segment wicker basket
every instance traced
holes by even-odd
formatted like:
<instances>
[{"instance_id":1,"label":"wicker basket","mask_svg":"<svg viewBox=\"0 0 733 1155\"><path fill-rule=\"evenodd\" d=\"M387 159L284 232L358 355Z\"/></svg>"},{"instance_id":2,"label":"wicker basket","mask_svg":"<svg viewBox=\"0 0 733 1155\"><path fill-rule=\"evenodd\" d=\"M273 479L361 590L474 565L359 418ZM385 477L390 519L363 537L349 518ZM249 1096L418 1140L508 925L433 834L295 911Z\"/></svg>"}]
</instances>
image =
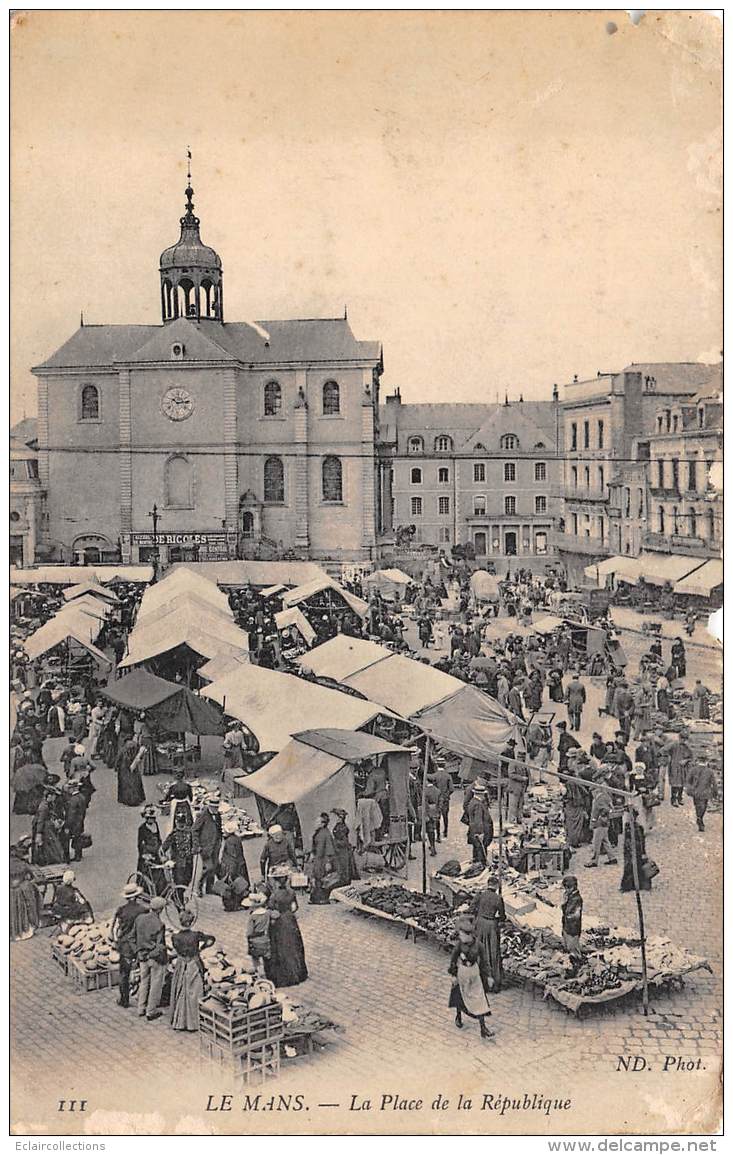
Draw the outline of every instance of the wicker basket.
<instances>
[{"instance_id":1,"label":"wicker basket","mask_svg":"<svg viewBox=\"0 0 733 1155\"><path fill-rule=\"evenodd\" d=\"M277 1003L253 1010L243 1007L225 1007L212 998L199 1002L199 1034L229 1054L238 1055L256 1047L271 1043L279 1043L284 1034L281 1005Z\"/></svg>"}]
</instances>

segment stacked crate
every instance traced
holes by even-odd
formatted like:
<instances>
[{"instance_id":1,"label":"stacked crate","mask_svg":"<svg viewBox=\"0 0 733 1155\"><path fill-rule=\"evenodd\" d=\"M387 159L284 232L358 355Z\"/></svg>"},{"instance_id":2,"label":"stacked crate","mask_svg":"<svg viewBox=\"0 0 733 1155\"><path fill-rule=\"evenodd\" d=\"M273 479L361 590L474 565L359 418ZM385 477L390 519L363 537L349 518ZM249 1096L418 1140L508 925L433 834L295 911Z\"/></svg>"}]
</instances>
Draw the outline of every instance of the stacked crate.
<instances>
[{"instance_id":1,"label":"stacked crate","mask_svg":"<svg viewBox=\"0 0 733 1155\"><path fill-rule=\"evenodd\" d=\"M199 1040L201 1057L229 1069L234 1076L248 1085L253 1082L265 1082L268 1076L279 1074L281 1043L284 1037L282 1008L278 1002L252 1010L243 1005L226 1007L213 998L199 1002Z\"/></svg>"}]
</instances>

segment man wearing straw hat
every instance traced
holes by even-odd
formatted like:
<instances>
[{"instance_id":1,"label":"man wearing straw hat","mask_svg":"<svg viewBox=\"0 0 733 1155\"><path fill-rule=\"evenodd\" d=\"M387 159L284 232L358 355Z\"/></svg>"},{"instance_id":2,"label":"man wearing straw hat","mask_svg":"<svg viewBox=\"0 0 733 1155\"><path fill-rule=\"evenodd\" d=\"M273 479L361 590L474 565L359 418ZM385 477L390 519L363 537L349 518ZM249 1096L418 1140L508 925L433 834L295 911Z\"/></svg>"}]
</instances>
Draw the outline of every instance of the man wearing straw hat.
<instances>
[{"instance_id":1,"label":"man wearing straw hat","mask_svg":"<svg viewBox=\"0 0 733 1155\"><path fill-rule=\"evenodd\" d=\"M111 932L111 940L116 943L120 959L119 964L120 976L118 1005L125 1008L129 1007L130 972L136 957L136 943L135 924L138 917L146 912L146 907L138 900L143 891L136 883L128 883L123 889L122 894L123 902L114 915Z\"/></svg>"}]
</instances>

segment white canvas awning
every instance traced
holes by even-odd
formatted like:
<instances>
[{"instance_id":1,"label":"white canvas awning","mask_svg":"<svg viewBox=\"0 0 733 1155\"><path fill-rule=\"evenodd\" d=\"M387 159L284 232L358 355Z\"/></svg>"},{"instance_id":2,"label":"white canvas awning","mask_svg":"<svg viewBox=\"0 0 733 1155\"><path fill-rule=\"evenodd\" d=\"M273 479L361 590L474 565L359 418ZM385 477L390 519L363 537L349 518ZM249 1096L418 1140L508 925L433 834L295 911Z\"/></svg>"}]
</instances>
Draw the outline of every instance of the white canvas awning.
<instances>
[{"instance_id":1,"label":"white canvas awning","mask_svg":"<svg viewBox=\"0 0 733 1155\"><path fill-rule=\"evenodd\" d=\"M213 614L189 613L173 610L167 614L154 620L149 626L143 623L130 634L128 640L128 653L119 666L126 667L139 664L184 645L203 657L210 659L224 652L249 652L249 636L233 624Z\"/></svg>"},{"instance_id":2,"label":"white canvas awning","mask_svg":"<svg viewBox=\"0 0 733 1155\"><path fill-rule=\"evenodd\" d=\"M87 595L91 595L106 602L113 603L118 603L119 599L114 593L97 582L91 581L85 581L64 590L63 596L66 601L70 601Z\"/></svg>"},{"instance_id":3,"label":"white canvas awning","mask_svg":"<svg viewBox=\"0 0 733 1155\"><path fill-rule=\"evenodd\" d=\"M607 576L611 574L616 581L623 581L629 584L637 584L640 574L640 561L636 558L622 556L618 555L585 567L584 572L585 576L595 581L601 588L605 586Z\"/></svg>"},{"instance_id":4,"label":"white canvas awning","mask_svg":"<svg viewBox=\"0 0 733 1155\"><path fill-rule=\"evenodd\" d=\"M202 696L211 698L219 703L228 715L238 718L255 734L263 751L283 749L293 734L306 729L337 724L343 728L356 730L366 725L381 713L391 713L378 704L323 687L296 676L253 665L243 665L202 691Z\"/></svg>"},{"instance_id":5,"label":"white canvas awning","mask_svg":"<svg viewBox=\"0 0 733 1155\"><path fill-rule=\"evenodd\" d=\"M703 566L703 559L676 555L654 554L645 554L639 560L641 575L649 584L661 586L668 582L674 585L679 580Z\"/></svg>"},{"instance_id":6,"label":"white canvas awning","mask_svg":"<svg viewBox=\"0 0 733 1155\"><path fill-rule=\"evenodd\" d=\"M115 581L138 583L148 583L152 581L154 571L152 565L110 565L78 566L46 565L35 567L11 567L10 583L22 585L39 584L56 584L66 586L73 586L82 582L91 581L104 584Z\"/></svg>"},{"instance_id":7,"label":"white canvas awning","mask_svg":"<svg viewBox=\"0 0 733 1155\"><path fill-rule=\"evenodd\" d=\"M292 607L275 614L275 623L279 632L291 627L295 627L300 633L307 645L311 645L316 636L315 632L305 616L298 607Z\"/></svg>"},{"instance_id":8,"label":"white canvas awning","mask_svg":"<svg viewBox=\"0 0 733 1155\"><path fill-rule=\"evenodd\" d=\"M181 594L191 595L206 603L231 613L227 595L212 581L185 568L181 568L173 571L161 581L145 590L137 617L143 617L161 604L168 603Z\"/></svg>"},{"instance_id":9,"label":"white canvas awning","mask_svg":"<svg viewBox=\"0 0 733 1155\"><path fill-rule=\"evenodd\" d=\"M326 575L322 578L317 578L292 590L283 596L283 603L285 607L298 605L319 593L328 590L332 590L340 595L350 608L359 616L364 618L368 610L368 603L352 594Z\"/></svg>"},{"instance_id":10,"label":"white canvas awning","mask_svg":"<svg viewBox=\"0 0 733 1155\"><path fill-rule=\"evenodd\" d=\"M190 572L204 577L220 586L235 587L253 586L259 589L282 583L286 587L293 587L326 576L324 570L314 562L302 561L265 561L234 560L214 562L183 562L174 564L168 573L173 573L185 567Z\"/></svg>"},{"instance_id":11,"label":"white canvas awning","mask_svg":"<svg viewBox=\"0 0 733 1155\"><path fill-rule=\"evenodd\" d=\"M298 663L304 668L309 670L317 676L324 676L340 681L392 655L393 651L377 643L343 634L339 634L298 659Z\"/></svg>"},{"instance_id":12,"label":"white canvas awning","mask_svg":"<svg viewBox=\"0 0 733 1155\"><path fill-rule=\"evenodd\" d=\"M249 653L228 651L217 655L197 669L197 675L210 683L217 681L233 671L241 665L250 662Z\"/></svg>"},{"instance_id":13,"label":"white canvas awning","mask_svg":"<svg viewBox=\"0 0 733 1155\"><path fill-rule=\"evenodd\" d=\"M94 619L65 612L61 612L42 626L24 641L24 649L31 661L35 660L64 642L75 643L87 650L98 662L111 666L111 661L93 643L96 636Z\"/></svg>"},{"instance_id":14,"label":"white canvas awning","mask_svg":"<svg viewBox=\"0 0 733 1155\"><path fill-rule=\"evenodd\" d=\"M724 569L722 560L712 559L706 562L698 569L676 582L673 592L686 595L709 597L714 589L724 584Z\"/></svg>"}]
</instances>

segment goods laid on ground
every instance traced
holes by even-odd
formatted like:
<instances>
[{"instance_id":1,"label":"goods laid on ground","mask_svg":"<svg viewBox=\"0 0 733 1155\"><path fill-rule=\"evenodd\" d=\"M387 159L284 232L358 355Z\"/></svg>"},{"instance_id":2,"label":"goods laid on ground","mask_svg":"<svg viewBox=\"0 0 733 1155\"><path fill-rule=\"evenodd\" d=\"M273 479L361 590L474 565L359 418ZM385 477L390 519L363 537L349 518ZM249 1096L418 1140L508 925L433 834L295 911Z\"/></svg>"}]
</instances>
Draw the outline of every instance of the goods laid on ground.
<instances>
[{"instance_id":1,"label":"goods laid on ground","mask_svg":"<svg viewBox=\"0 0 733 1155\"><path fill-rule=\"evenodd\" d=\"M115 986L119 984L119 953L110 938L111 921L72 925L66 933L60 934L52 944L51 954L79 993Z\"/></svg>"},{"instance_id":2,"label":"goods laid on ground","mask_svg":"<svg viewBox=\"0 0 733 1155\"><path fill-rule=\"evenodd\" d=\"M522 893L507 885L502 892L507 910L507 919L501 930L502 963L506 980L516 983L527 982L541 989L543 994L576 1014L639 992L642 988L640 944L632 931L625 928L595 927L581 938L582 960L574 961L566 951L560 934L561 916L559 907L538 900L522 906ZM389 881L358 883L333 891L332 896L352 909L418 930L447 950L455 945L457 919L469 909L466 905L453 909L442 895L425 895ZM669 988L681 985L683 976L691 971L711 968L706 960L672 944L667 938L655 937L647 940L649 985Z\"/></svg>"},{"instance_id":3,"label":"goods laid on ground","mask_svg":"<svg viewBox=\"0 0 733 1155\"><path fill-rule=\"evenodd\" d=\"M225 796L218 808L223 822L237 821L237 834L243 838L252 838L261 836L265 833L254 818L240 808L233 805L230 799ZM221 794L221 785L218 780L197 778L189 780L193 795L191 806L194 818L205 809L207 798L213 793ZM170 781L157 782L157 788L164 799L174 782ZM164 813L169 812L172 803L162 800L157 807Z\"/></svg>"}]
</instances>

